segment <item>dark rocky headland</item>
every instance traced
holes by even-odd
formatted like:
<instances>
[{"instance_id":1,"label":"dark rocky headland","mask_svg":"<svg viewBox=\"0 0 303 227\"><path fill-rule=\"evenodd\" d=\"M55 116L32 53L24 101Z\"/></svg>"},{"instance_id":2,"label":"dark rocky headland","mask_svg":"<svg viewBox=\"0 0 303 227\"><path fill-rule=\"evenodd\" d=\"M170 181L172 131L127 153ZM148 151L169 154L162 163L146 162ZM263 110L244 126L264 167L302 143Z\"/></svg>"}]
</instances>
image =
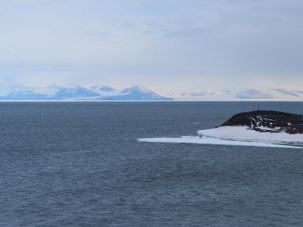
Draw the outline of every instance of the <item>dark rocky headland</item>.
<instances>
[{"instance_id":1,"label":"dark rocky headland","mask_svg":"<svg viewBox=\"0 0 303 227\"><path fill-rule=\"evenodd\" d=\"M259 111L246 112L240 113L232 117L227 121L220 126L246 126L253 130L261 132L272 132L276 133L281 132L285 132L289 134L303 134L303 115L300 115L282 112L274 111L265 111L257 110Z\"/></svg>"}]
</instances>

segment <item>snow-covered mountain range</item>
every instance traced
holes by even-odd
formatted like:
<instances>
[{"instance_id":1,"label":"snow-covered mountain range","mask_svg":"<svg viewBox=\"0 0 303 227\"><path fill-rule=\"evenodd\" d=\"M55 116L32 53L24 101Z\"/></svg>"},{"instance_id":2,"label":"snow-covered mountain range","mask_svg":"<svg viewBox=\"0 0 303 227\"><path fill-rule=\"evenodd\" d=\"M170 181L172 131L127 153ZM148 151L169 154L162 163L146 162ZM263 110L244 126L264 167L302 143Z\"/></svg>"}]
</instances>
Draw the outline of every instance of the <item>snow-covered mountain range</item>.
<instances>
[{"instance_id":1,"label":"snow-covered mountain range","mask_svg":"<svg viewBox=\"0 0 303 227\"><path fill-rule=\"evenodd\" d=\"M127 88L121 90L115 89L109 86L104 86L93 86L88 88L86 87L79 86L63 87L59 86L41 87L14 87L8 90L4 95L0 96L0 100L21 100L25 101L27 100L31 101L56 100L73 100L77 101L101 100L124 101L167 101L172 99L160 95L142 86L135 86Z\"/></svg>"},{"instance_id":2,"label":"snow-covered mountain range","mask_svg":"<svg viewBox=\"0 0 303 227\"><path fill-rule=\"evenodd\" d=\"M270 100L282 100L288 101L286 100L297 101L303 101L303 91L290 90L275 88L276 89L260 90L254 89L232 90L210 90L193 92L171 93L165 94L169 97L171 97L176 100L193 101L227 101L250 100L265 100L263 101Z\"/></svg>"},{"instance_id":3,"label":"snow-covered mountain range","mask_svg":"<svg viewBox=\"0 0 303 227\"><path fill-rule=\"evenodd\" d=\"M122 89L116 89L107 85L98 85L89 87L77 86L71 86L67 87L54 85L55 86L41 87L34 87L16 86L1 92L0 101L10 100L31 101L54 101L58 100L69 101L125 101L167 101L171 100L184 101L227 101L250 100L286 100L303 101L303 91L282 89L278 88L266 90L267 91L253 89L235 90L208 90L192 92L169 93L161 95L142 86L134 86Z\"/></svg>"}]
</instances>

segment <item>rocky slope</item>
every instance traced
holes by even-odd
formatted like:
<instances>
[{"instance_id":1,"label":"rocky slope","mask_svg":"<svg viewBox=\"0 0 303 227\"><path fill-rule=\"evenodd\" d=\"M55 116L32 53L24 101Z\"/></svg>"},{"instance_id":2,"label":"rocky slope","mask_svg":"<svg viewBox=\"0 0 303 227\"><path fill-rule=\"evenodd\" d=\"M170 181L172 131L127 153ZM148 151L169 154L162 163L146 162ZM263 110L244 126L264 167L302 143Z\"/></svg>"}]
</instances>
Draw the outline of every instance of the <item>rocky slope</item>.
<instances>
[{"instance_id":1,"label":"rocky slope","mask_svg":"<svg viewBox=\"0 0 303 227\"><path fill-rule=\"evenodd\" d=\"M303 115L298 115L289 113L274 111L263 111L257 110L259 111L247 112L241 113L233 116L227 121L220 126L246 126L253 130L261 132L274 132L272 133L285 132L291 134L303 134Z\"/></svg>"}]
</instances>

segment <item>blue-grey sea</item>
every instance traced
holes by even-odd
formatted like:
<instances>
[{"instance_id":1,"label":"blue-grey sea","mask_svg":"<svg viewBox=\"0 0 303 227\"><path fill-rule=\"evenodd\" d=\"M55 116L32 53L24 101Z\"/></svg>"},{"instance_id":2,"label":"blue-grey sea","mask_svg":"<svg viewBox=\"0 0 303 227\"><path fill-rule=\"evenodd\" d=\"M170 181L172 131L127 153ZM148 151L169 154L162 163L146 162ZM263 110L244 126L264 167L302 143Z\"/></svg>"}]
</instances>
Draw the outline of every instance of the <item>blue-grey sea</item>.
<instances>
[{"instance_id":1,"label":"blue-grey sea","mask_svg":"<svg viewBox=\"0 0 303 227\"><path fill-rule=\"evenodd\" d=\"M104 103L0 103L0 226L132 226L303 226L303 150L297 149L265 148L228 146L144 143L136 142L139 137L175 137L187 135L196 135L196 130L214 127L222 123L234 114L239 112L260 109L279 110L303 114L303 103L292 103L215 102L194 102Z\"/></svg>"}]
</instances>

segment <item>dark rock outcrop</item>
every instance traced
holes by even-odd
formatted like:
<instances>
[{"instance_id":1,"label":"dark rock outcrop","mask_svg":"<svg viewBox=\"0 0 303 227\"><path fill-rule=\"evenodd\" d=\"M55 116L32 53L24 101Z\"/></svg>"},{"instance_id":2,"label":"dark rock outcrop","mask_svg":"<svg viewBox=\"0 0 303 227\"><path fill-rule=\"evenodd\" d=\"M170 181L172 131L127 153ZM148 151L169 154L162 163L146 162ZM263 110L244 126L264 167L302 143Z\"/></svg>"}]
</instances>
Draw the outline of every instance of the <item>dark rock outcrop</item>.
<instances>
[{"instance_id":1,"label":"dark rock outcrop","mask_svg":"<svg viewBox=\"0 0 303 227\"><path fill-rule=\"evenodd\" d=\"M261 132L273 132L275 133L283 131L290 134L303 134L303 115L299 115L282 112L274 111L263 111L257 110L259 111L247 112L241 113L233 116L227 121L220 126L246 126L253 130Z\"/></svg>"}]
</instances>

